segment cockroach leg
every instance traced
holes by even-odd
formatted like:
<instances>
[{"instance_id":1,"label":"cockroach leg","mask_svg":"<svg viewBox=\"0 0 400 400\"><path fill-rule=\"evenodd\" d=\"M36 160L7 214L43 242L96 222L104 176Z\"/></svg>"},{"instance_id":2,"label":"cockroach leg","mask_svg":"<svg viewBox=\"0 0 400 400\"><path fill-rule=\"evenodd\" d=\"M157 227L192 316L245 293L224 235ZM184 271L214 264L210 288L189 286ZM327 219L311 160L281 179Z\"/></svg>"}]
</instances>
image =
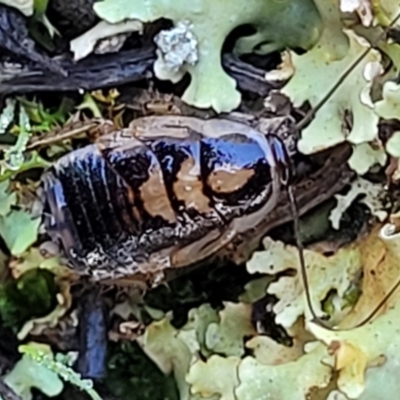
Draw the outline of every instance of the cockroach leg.
<instances>
[{"instance_id":1,"label":"cockroach leg","mask_svg":"<svg viewBox=\"0 0 400 400\"><path fill-rule=\"evenodd\" d=\"M231 227L222 229L224 230L217 229L209 233L201 239L190 244L184 247L181 247L171 253L171 263L174 268L186 267L192 254L196 254L196 262L203 261L229 244L234 239L237 234L236 230Z\"/></svg>"}]
</instances>

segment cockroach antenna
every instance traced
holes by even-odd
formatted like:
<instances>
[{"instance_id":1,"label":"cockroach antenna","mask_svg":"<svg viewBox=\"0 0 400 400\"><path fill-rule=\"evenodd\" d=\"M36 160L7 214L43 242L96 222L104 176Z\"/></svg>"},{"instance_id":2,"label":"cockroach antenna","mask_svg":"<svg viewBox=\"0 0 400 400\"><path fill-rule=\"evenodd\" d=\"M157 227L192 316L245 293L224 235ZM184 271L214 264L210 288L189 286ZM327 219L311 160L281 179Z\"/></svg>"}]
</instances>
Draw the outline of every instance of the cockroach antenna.
<instances>
[{"instance_id":1,"label":"cockroach antenna","mask_svg":"<svg viewBox=\"0 0 400 400\"><path fill-rule=\"evenodd\" d=\"M300 268L300 272L306 297L306 302L313 319L312 322L330 331L342 331L351 330L362 326L371 321L374 317L382 308L400 286L400 279L398 280L367 317L353 327L347 328L340 328L330 326L317 315L312 304L311 295L311 291L307 273L304 252L304 247L300 236L299 221L299 215L297 203L293 191L292 182L291 178L295 173L293 165L289 162L287 166L287 170L281 183L286 187L293 218L295 239L299 254ZM316 106L309 111L300 122L293 126L288 133L294 133L299 131L307 125L313 118L316 114L331 97L349 75L378 43L384 36L386 29L378 37L375 42L370 44L366 50L347 68L332 87ZM393 26L400 18L400 12L390 23L386 28L387 29Z\"/></svg>"},{"instance_id":2,"label":"cockroach antenna","mask_svg":"<svg viewBox=\"0 0 400 400\"><path fill-rule=\"evenodd\" d=\"M382 308L400 286L400 279L398 280L375 307L369 315L356 325L349 328L338 328L330 326L317 315L312 304L311 295L311 291L307 273L304 252L304 247L300 236L298 208L290 181L287 185L287 191L291 207L291 211L293 216L296 245L298 249L300 265L300 272L306 297L306 302L313 319L311 322L315 323L324 328L331 331L342 331L351 330L362 326L371 321L374 317Z\"/></svg>"}]
</instances>

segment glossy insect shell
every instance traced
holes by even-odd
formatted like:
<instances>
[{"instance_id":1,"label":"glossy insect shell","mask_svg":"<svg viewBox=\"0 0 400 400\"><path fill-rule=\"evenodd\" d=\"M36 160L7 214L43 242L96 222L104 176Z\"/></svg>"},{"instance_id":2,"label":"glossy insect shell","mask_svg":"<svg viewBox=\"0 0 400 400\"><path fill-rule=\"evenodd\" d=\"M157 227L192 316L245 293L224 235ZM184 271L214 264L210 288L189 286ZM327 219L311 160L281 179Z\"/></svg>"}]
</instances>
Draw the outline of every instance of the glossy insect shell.
<instances>
[{"instance_id":1,"label":"glossy insect shell","mask_svg":"<svg viewBox=\"0 0 400 400\"><path fill-rule=\"evenodd\" d=\"M267 137L244 124L221 119L203 120L192 117L172 116L139 118L133 121L129 128L101 137L99 142L74 151L61 158L43 177L46 228L53 239L61 242L64 252L74 268L97 279L124 277L137 274L156 275L167 268L176 268L188 266L213 254L229 242L236 235L251 229L274 208L279 194L284 150L279 139Z\"/></svg>"}]
</instances>

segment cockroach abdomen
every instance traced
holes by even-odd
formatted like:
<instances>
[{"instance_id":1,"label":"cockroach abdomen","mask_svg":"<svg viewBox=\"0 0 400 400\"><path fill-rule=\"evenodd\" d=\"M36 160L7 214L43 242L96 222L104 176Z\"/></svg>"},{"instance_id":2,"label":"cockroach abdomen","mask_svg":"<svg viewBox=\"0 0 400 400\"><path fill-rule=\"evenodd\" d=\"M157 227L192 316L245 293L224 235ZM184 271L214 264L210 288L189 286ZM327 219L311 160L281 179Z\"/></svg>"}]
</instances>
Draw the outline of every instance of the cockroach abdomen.
<instances>
[{"instance_id":1,"label":"cockroach abdomen","mask_svg":"<svg viewBox=\"0 0 400 400\"><path fill-rule=\"evenodd\" d=\"M56 175L53 167L46 175L42 182L44 203L43 211L44 219L44 223L48 234L53 240L58 239L61 241L65 254L71 258L74 255L81 255L88 242L82 242L75 223L76 215L73 215L69 207L68 202L69 194L65 195L68 189L64 187Z\"/></svg>"},{"instance_id":2,"label":"cockroach abdomen","mask_svg":"<svg viewBox=\"0 0 400 400\"><path fill-rule=\"evenodd\" d=\"M173 138L166 137L143 141L133 138L128 141L124 140L121 146L107 147L102 150L104 157L113 168L127 183L133 192L135 213L139 216L142 226L139 237L139 247L151 253L169 247L192 242L211 230L223 224L217 213L209 204L209 199L203 194L199 158L199 141L188 141L183 138Z\"/></svg>"},{"instance_id":3,"label":"cockroach abdomen","mask_svg":"<svg viewBox=\"0 0 400 400\"><path fill-rule=\"evenodd\" d=\"M162 169L165 185L173 207L175 211L178 215L185 214L193 218L204 218L215 219L216 215L211 203L211 199L205 194L201 168L201 138L199 134L194 137L180 138L168 137L156 140L148 144L159 160Z\"/></svg>"},{"instance_id":4,"label":"cockroach abdomen","mask_svg":"<svg viewBox=\"0 0 400 400\"><path fill-rule=\"evenodd\" d=\"M138 236L146 231L154 231L176 223L176 214L172 207L168 194L165 187L161 165L152 150L143 143L133 137L128 145L125 143L121 148L107 149L102 150L103 155L107 162L126 183L130 189L132 200L132 211L138 224Z\"/></svg>"},{"instance_id":5,"label":"cockroach abdomen","mask_svg":"<svg viewBox=\"0 0 400 400\"><path fill-rule=\"evenodd\" d=\"M82 260L91 252L95 252L101 249L106 251L117 244L126 237L134 224L131 217L127 212L131 207L127 193L129 189L119 177L108 165L98 150L96 146L87 146L61 158L44 177L43 181L45 210L45 222L48 232L54 232L60 240L67 255L73 260Z\"/></svg>"}]
</instances>

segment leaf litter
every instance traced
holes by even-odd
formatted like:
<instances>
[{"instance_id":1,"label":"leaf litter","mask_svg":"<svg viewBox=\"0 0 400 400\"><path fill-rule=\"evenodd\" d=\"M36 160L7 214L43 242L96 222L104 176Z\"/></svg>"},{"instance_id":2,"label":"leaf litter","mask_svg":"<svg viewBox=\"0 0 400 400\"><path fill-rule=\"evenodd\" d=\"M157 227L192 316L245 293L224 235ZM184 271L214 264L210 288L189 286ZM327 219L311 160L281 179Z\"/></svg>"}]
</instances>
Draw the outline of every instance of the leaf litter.
<instances>
[{"instance_id":1,"label":"leaf litter","mask_svg":"<svg viewBox=\"0 0 400 400\"><path fill-rule=\"evenodd\" d=\"M237 53L256 51L265 54L277 49L289 48L286 61L277 72L268 72L266 78L288 80L281 91L297 108L308 102L316 108L329 90L334 89L331 96L301 133L298 150L306 155L349 141L354 151L348 165L359 174L346 195L336 195L336 204L329 215L333 228L340 229L342 217L356 200L368 208L372 217L356 240L341 247L333 255L306 248L305 255L313 306L316 312L329 323L345 330L331 331L313 322L299 273L298 248L271 237L263 238L262 250L256 251L245 266L250 277L235 297L216 302L203 293L199 296L187 280L177 292L170 291L171 305L162 310L145 304L146 324L142 310L128 302L119 316L134 317L146 330L134 338L146 355L164 375L173 375L181 400L192 399L254 400L275 398L293 400L309 398L313 390L316 400L340 394L342 399L392 399L399 391L396 366L399 362L399 293L395 293L373 319L365 325L353 328L366 318L400 277L400 244L396 224L385 223L389 215L395 223L398 217L382 199L386 189L384 184L371 181L366 174L378 166L384 166L388 157L399 159L399 131L391 132L390 138L382 138L379 122L400 119L400 86L384 68L386 57L392 57L393 69L398 68L399 45L391 42L373 49L353 68L339 86L335 87L337 80L369 47L369 36L362 37L360 25L374 33L377 26L387 26L400 11L400 6L391 1L318 1L299 4L308 7L313 17L295 43L291 43L284 28L281 40L258 20L258 13L271 21L279 10L264 8L255 0L248 18L257 25L257 34L240 39L235 49ZM26 117L21 111L19 124L13 125L15 107L9 101L0 118L0 127L2 136L12 125L17 136L14 144L5 149L0 178L0 233L12 259L1 268L10 271L13 280L2 284L0 295L0 314L12 325L19 340L41 335L47 327L55 327L72 307L71 286L77 277L64 268L59 257L44 257L37 246L41 222L32 216L10 184L21 173L50 166L50 162L34 151L25 159L26 148L33 132L45 132L68 119L59 120L43 109ZM222 28L236 26L230 20L221 25L220 11L215 2L198 0L194 11L181 1L175 9L137 0L133 2L103 0L94 7L107 25L131 18L132 30L141 30L142 24L161 16L168 16L178 24L183 17L191 17L190 30L197 36L199 62L181 64L174 73L168 70L160 50L155 67L160 78L178 82L188 70L193 80L183 97L186 102L200 108L212 107L217 111L231 111L242 100L233 81L221 69L220 63L211 57L221 46L221 41L227 34ZM76 385L90 391L90 384L84 386L68 364L40 364L27 354L47 354L54 361L52 349L31 343L23 356L4 378L5 382L25 400L32 399L31 387L36 387L50 398L59 394L69 373ZM284 328L293 345L286 346L273 337L259 334L253 320L252 303L267 295L275 297L277 301L266 306L274 315L274 323ZM43 305L43 315L32 317L32 313L16 323L15 316L24 306L7 286L27 279L19 288L36 296L26 282L34 270L33 285L39 288L39 301ZM96 93L84 95L82 104L75 106L79 113L89 111L101 118L105 109ZM95 41L102 38L97 35L70 43L76 58L84 57L95 49ZM238 15L236 23L244 23L245 14L239 2L232 2L232 15ZM177 303L194 304L181 308L185 310L184 322L176 325ZM207 3L216 10L207 22L201 11ZM51 273L53 282L49 285L38 271ZM7 1L12 6L27 11L26 4ZM304 45L306 52L300 55L293 49L299 44ZM353 16L345 25L340 10ZM125 33L128 28L115 25L115 33ZM317 397L323 390L333 387L327 397ZM215 42L206 39L210 32L217 33ZM53 155L68 150L49 148ZM355 286L360 288L358 296L353 296ZM289 13L286 24L296 17ZM24 110L24 101L19 101L20 109ZM226 83L226 92L219 89Z\"/></svg>"}]
</instances>

